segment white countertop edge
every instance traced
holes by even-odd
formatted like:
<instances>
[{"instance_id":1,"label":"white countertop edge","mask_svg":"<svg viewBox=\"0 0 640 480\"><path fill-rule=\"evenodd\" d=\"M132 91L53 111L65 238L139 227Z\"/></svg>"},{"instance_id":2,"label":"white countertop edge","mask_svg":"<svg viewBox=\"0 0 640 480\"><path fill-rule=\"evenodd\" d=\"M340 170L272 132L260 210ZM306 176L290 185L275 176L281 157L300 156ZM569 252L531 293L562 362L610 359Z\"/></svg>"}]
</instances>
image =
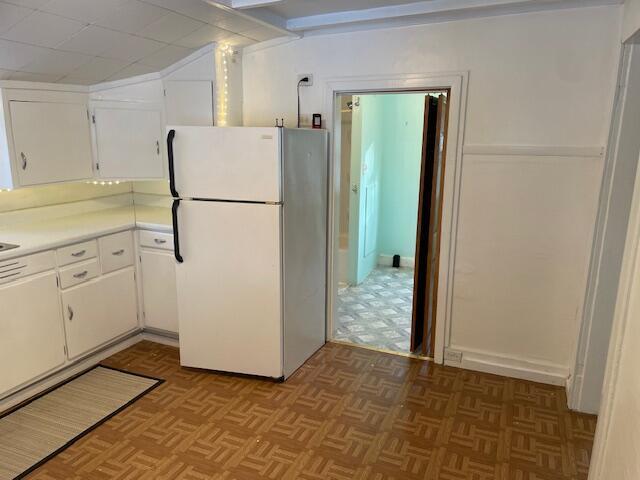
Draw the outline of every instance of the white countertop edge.
<instances>
[{"instance_id":1,"label":"white countertop edge","mask_svg":"<svg viewBox=\"0 0 640 480\"><path fill-rule=\"evenodd\" d=\"M21 247L1 253L0 254L0 261L4 261L50 250L53 250L61 247L94 239L107 235L129 230L147 230L165 233L172 233L172 226L164 224L137 221L137 222L129 222L111 226L104 228L98 228L86 234L70 236L66 238L55 241L45 241L41 244L25 247Z\"/></svg>"}]
</instances>

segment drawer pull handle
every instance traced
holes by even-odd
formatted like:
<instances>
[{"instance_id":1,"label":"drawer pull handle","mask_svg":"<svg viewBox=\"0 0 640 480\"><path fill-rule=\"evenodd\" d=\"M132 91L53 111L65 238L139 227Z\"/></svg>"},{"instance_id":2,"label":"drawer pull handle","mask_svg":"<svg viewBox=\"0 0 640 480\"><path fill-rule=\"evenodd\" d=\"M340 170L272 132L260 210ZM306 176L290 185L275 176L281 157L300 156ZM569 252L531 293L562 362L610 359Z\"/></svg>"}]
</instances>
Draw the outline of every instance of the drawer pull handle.
<instances>
[{"instance_id":1,"label":"drawer pull handle","mask_svg":"<svg viewBox=\"0 0 640 480\"><path fill-rule=\"evenodd\" d=\"M74 312L70 305L67 306L68 313L68 317L69 321L72 321L74 316Z\"/></svg>"},{"instance_id":2,"label":"drawer pull handle","mask_svg":"<svg viewBox=\"0 0 640 480\"><path fill-rule=\"evenodd\" d=\"M74 278L81 279L86 277L88 273L88 271L86 270L79 273L73 275Z\"/></svg>"},{"instance_id":3,"label":"drawer pull handle","mask_svg":"<svg viewBox=\"0 0 640 480\"><path fill-rule=\"evenodd\" d=\"M120 256L124 254L125 250L123 249L122 249L112 252L112 255L116 256Z\"/></svg>"},{"instance_id":4,"label":"drawer pull handle","mask_svg":"<svg viewBox=\"0 0 640 480\"><path fill-rule=\"evenodd\" d=\"M70 254L74 257L79 257L83 256L86 252L86 250L80 250L80 251L72 253Z\"/></svg>"},{"instance_id":5,"label":"drawer pull handle","mask_svg":"<svg viewBox=\"0 0 640 480\"><path fill-rule=\"evenodd\" d=\"M167 243L167 240L163 239L155 238L154 241L156 244L163 244Z\"/></svg>"}]
</instances>

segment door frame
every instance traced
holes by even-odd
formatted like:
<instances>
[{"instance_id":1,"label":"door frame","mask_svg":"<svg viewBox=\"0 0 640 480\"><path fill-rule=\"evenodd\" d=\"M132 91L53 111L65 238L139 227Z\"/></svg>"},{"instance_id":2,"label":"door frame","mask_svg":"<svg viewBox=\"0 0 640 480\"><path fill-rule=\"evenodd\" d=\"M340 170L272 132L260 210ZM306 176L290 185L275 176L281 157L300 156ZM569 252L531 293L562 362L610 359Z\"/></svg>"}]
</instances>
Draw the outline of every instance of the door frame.
<instances>
[{"instance_id":1,"label":"door frame","mask_svg":"<svg viewBox=\"0 0 640 480\"><path fill-rule=\"evenodd\" d=\"M456 244L462 168L462 156L469 71L453 72L392 75L347 76L327 79L325 83L324 110L327 114L326 125L330 135L328 229L327 340L332 340L337 312L337 300L339 277L338 259L339 243L339 224L341 178L340 171L341 120L339 94L406 93L449 89L451 93L448 124L448 167L444 177L441 246L439 260L441 267L438 277L439 289L437 295L438 305L443 306L436 312L436 330L434 362L444 364L444 350L449 344L451 326Z\"/></svg>"}]
</instances>

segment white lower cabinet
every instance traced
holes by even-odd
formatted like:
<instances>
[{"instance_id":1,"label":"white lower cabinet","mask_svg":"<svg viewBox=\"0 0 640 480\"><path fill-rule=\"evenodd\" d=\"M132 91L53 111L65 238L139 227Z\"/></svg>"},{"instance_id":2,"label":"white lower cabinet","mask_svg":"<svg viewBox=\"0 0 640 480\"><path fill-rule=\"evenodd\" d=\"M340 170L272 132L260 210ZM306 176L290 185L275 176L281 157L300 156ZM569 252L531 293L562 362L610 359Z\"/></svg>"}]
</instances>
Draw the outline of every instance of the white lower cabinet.
<instances>
[{"instance_id":1,"label":"white lower cabinet","mask_svg":"<svg viewBox=\"0 0 640 480\"><path fill-rule=\"evenodd\" d=\"M23 280L18 280L0 287L0 304L2 312L0 316L0 363L3 367L0 377L0 394L9 391L61 366L65 362L64 345L64 337L56 277L56 273L52 272L30 277Z\"/></svg>"},{"instance_id":2,"label":"white lower cabinet","mask_svg":"<svg viewBox=\"0 0 640 480\"><path fill-rule=\"evenodd\" d=\"M129 268L105 275L62 292L62 298L68 353L70 359L80 356L138 327L136 290L134 272L133 268Z\"/></svg>"},{"instance_id":3,"label":"white lower cabinet","mask_svg":"<svg viewBox=\"0 0 640 480\"><path fill-rule=\"evenodd\" d=\"M176 289L175 264L173 252L169 251L142 249L140 254L142 275L141 283L144 302L144 315L145 327L176 333L178 332L177 298Z\"/></svg>"}]
</instances>

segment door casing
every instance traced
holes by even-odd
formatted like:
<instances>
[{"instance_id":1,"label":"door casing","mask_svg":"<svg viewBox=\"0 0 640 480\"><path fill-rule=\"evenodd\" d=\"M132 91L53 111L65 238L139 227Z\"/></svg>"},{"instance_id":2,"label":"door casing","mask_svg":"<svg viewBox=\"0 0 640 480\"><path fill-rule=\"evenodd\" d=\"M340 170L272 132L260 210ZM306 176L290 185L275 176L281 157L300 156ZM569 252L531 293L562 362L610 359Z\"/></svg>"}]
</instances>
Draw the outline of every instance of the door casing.
<instances>
[{"instance_id":1,"label":"door casing","mask_svg":"<svg viewBox=\"0 0 640 480\"><path fill-rule=\"evenodd\" d=\"M441 247L439 260L440 266L438 278L438 309L436 323L434 361L440 364L444 363L444 350L449 344L453 294L453 276L455 269L455 256L462 162L468 79L468 71L454 72L375 76L351 76L328 79L325 84L325 111L327 115L326 124L330 131L329 196L327 310L327 340L333 339L337 309L337 299L339 280L339 269L338 265L341 175L340 165L341 123L339 95L346 94L356 95L367 93L401 93L440 90L451 90L448 124L448 167L444 179Z\"/></svg>"}]
</instances>

